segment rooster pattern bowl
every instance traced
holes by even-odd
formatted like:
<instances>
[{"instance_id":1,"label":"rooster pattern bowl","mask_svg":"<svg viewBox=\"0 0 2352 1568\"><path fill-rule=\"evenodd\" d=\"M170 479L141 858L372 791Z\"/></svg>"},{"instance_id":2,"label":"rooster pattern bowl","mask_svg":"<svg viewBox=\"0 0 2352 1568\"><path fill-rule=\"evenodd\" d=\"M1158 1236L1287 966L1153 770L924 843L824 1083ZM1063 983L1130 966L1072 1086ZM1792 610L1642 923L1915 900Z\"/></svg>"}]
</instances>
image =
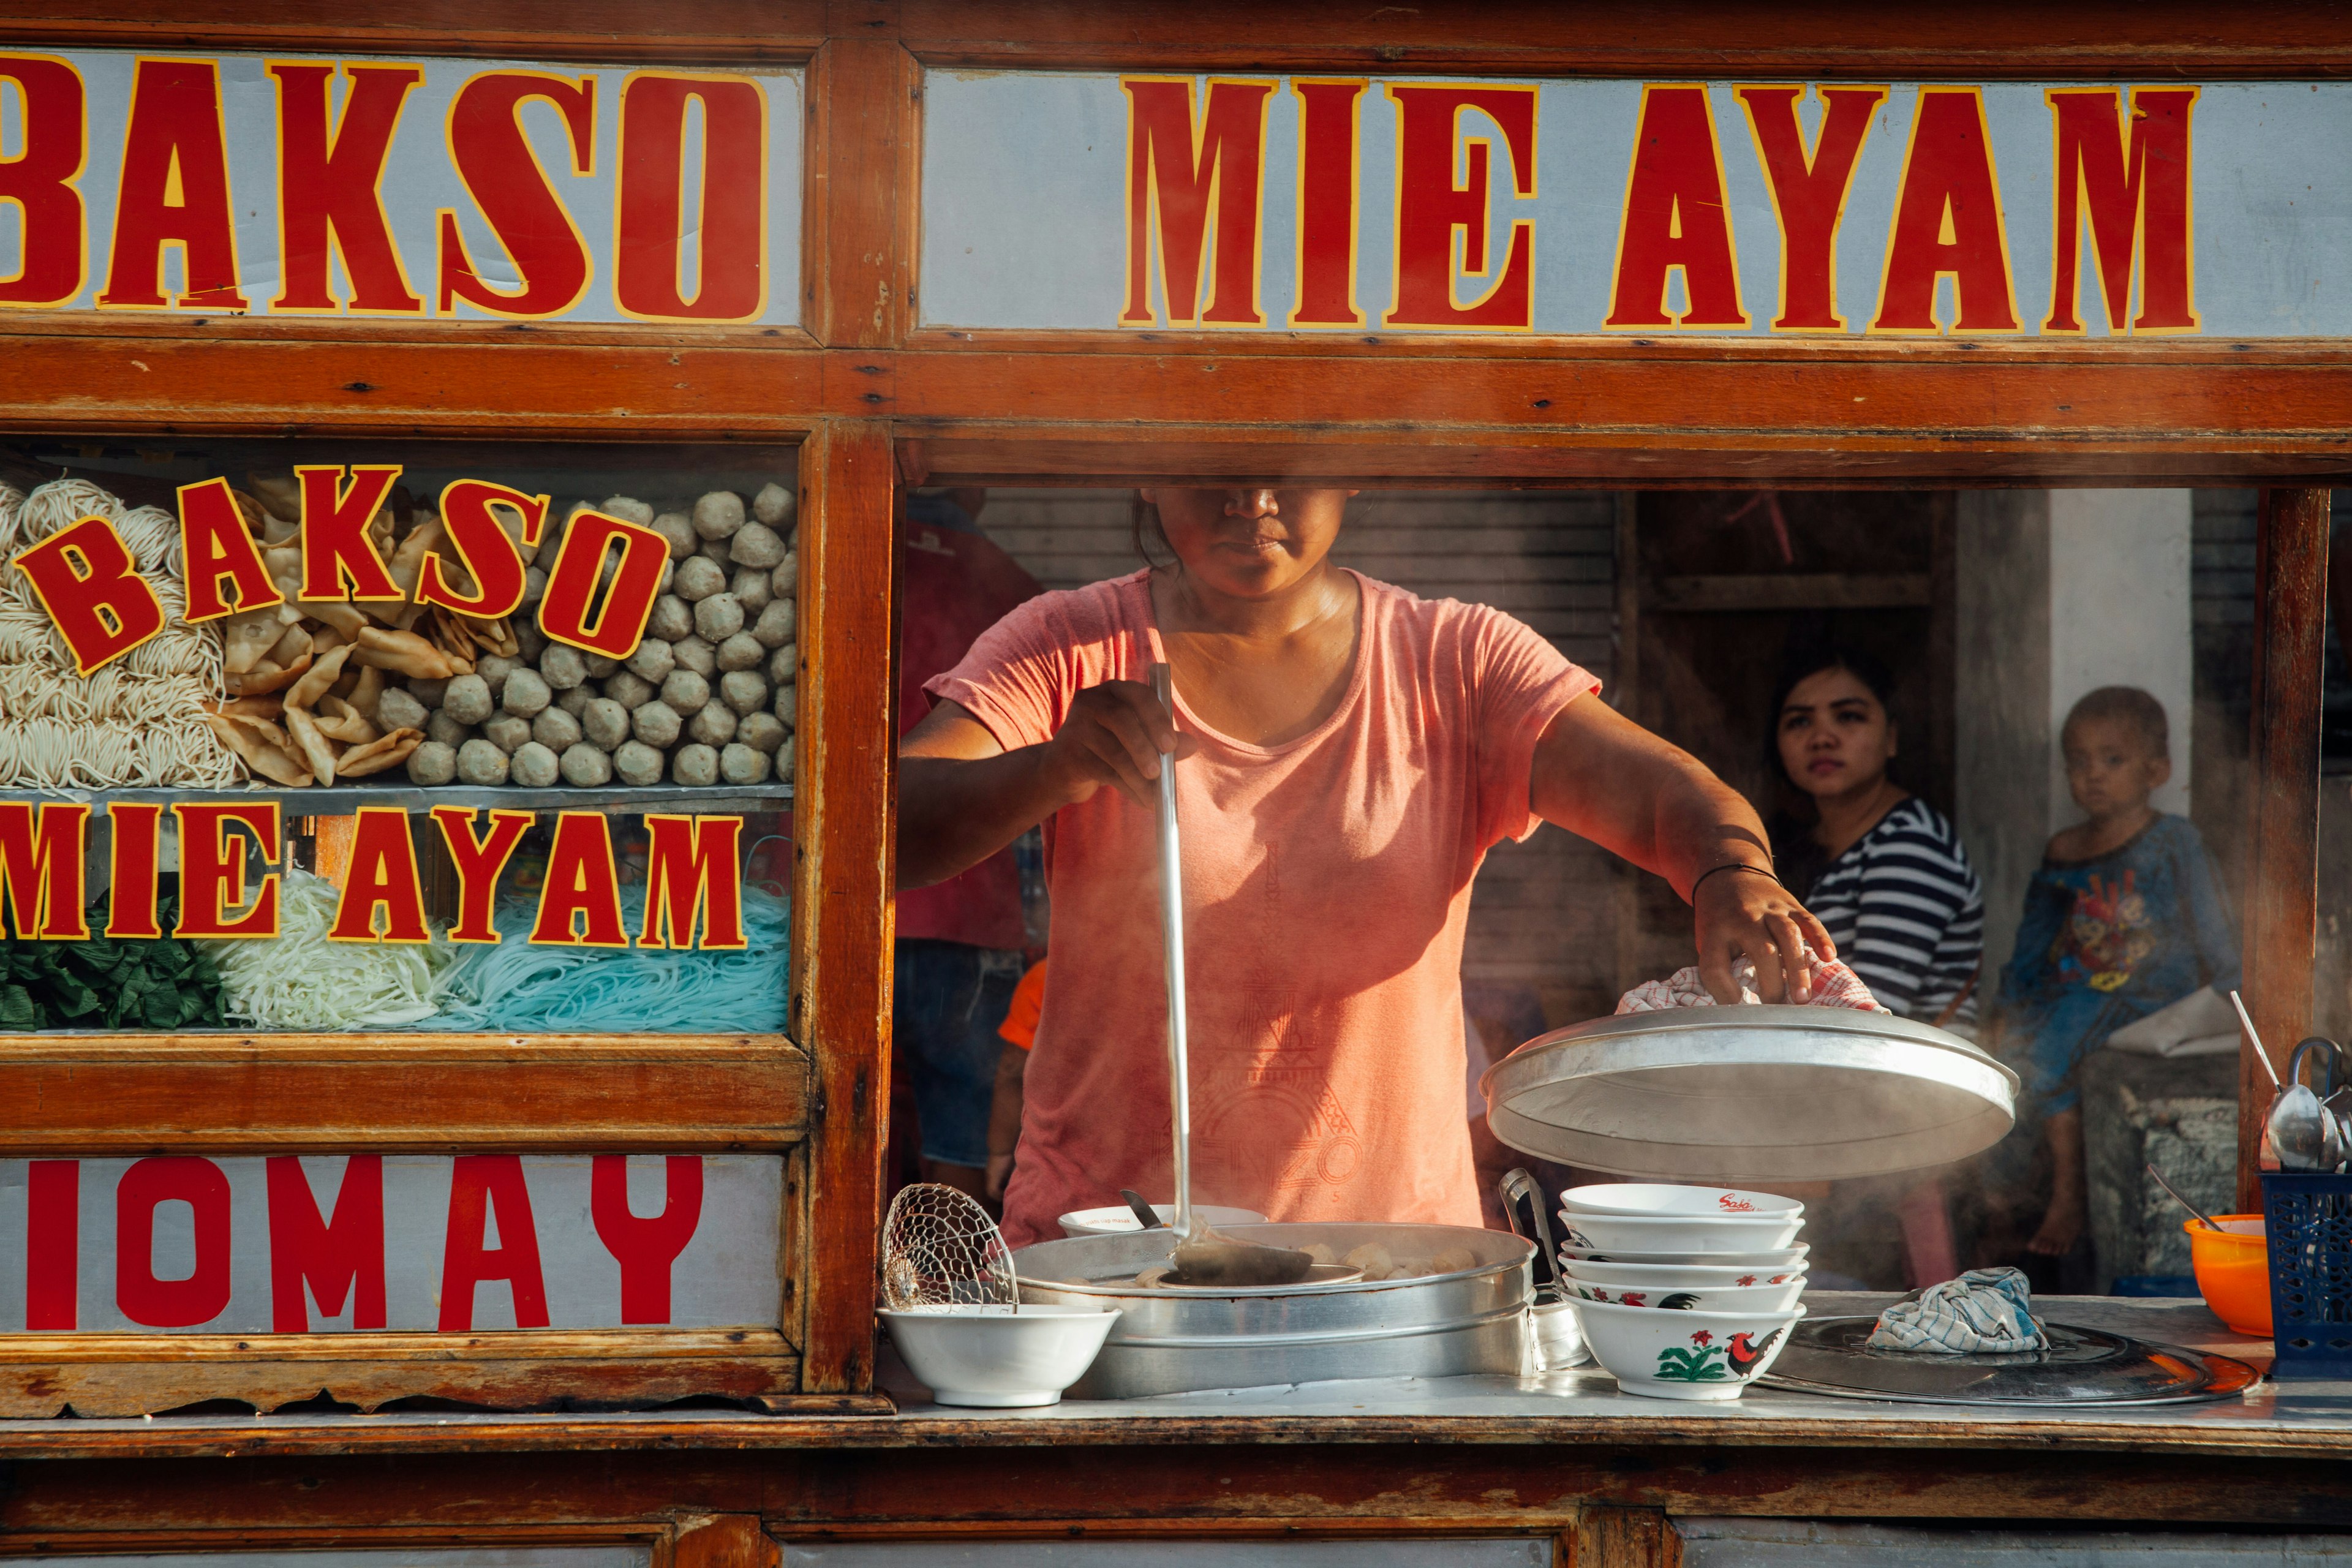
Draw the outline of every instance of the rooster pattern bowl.
<instances>
[{"instance_id":1,"label":"rooster pattern bowl","mask_svg":"<svg viewBox=\"0 0 2352 1568\"><path fill-rule=\"evenodd\" d=\"M1577 1309L1589 1349L1627 1394L1685 1401L1726 1401L1738 1398L1748 1384L1767 1371L1786 1343L1790 1328L1805 1315L1801 1305L1786 1310L1720 1312L1671 1311L1579 1300Z\"/></svg>"},{"instance_id":2,"label":"rooster pattern bowl","mask_svg":"<svg viewBox=\"0 0 2352 1568\"><path fill-rule=\"evenodd\" d=\"M1779 1284L1723 1287L1700 1284L1652 1287L1593 1284L1571 1279L1569 1289L1580 1300L1624 1307L1716 1312L1780 1312L1795 1307L1806 1285L1801 1276Z\"/></svg>"},{"instance_id":3,"label":"rooster pattern bowl","mask_svg":"<svg viewBox=\"0 0 2352 1568\"><path fill-rule=\"evenodd\" d=\"M1803 1226L1801 1213L1778 1215L1606 1215L1561 1209L1564 1247L1614 1255L1637 1252L1720 1253L1751 1254L1787 1248Z\"/></svg>"}]
</instances>

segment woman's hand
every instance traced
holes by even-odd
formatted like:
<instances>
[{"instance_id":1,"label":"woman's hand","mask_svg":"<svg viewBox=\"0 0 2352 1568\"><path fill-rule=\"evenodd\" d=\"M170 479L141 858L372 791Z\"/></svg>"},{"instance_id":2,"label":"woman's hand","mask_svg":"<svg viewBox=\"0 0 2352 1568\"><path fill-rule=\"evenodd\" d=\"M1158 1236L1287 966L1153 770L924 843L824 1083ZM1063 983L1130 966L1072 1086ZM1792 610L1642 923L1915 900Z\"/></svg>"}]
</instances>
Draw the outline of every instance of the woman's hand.
<instances>
[{"instance_id":1,"label":"woman's hand","mask_svg":"<svg viewBox=\"0 0 2352 1568\"><path fill-rule=\"evenodd\" d=\"M1774 879L1759 870L1725 868L1707 875L1694 888L1693 905L1701 979L1719 1005L1738 1004L1742 991L1733 974L1734 960L1744 955L1755 966L1757 993L1765 1003L1807 1003L1811 997L1812 967L1803 957L1806 945L1821 959L1835 958L1835 948L1822 923Z\"/></svg>"},{"instance_id":2,"label":"woman's hand","mask_svg":"<svg viewBox=\"0 0 2352 1568\"><path fill-rule=\"evenodd\" d=\"M1106 785L1117 786L1145 808L1152 808L1161 755L1190 756L1197 748L1198 741L1177 731L1170 713L1147 685L1115 679L1080 691L1045 751L1045 768L1065 805L1083 803Z\"/></svg>"}]
</instances>

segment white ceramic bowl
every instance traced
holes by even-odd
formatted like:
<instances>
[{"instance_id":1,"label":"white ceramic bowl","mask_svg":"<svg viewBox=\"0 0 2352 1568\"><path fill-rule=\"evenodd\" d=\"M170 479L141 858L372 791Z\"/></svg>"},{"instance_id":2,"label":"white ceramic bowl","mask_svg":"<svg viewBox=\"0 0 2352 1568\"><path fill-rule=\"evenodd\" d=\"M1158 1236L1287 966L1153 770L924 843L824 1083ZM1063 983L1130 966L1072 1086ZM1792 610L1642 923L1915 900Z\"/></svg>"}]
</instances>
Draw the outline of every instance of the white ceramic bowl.
<instances>
[{"instance_id":1,"label":"white ceramic bowl","mask_svg":"<svg viewBox=\"0 0 2352 1568\"><path fill-rule=\"evenodd\" d=\"M1607 1250L1563 1246L1558 1251L1562 1268L1589 1263L1612 1263L1629 1266L1672 1267L1717 1267L1765 1270L1769 1272L1803 1271L1810 1248L1802 1243L1786 1248L1746 1253Z\"/></svg>"},{"instance_id":2,"label":"white ceramic bowl","mask_svg":"<svg viewBox=\"0 0 2352 1568\"><path fill-rule=\"evenodd\" d=\"M1589 1283L1570 1279L1568 1289L1580 1301L1622 1305L1637 1309L1726 1312L1781 1312L1796 1306L1806 1286L1803 1277L1798 1276L1780 1284L1747 1287L1698 1285L1659 1288Z\"/></svg>"},{"instance_id":3,"label":"white ceramic bowl","mask_svg":"<svg viewBox=\"0 0 2352 1568\"><path fill-rule=\"evenodd\" d=\"M1138 1232L1142 1227L1133 1211L1123 1205L1074 1211L1060 1215L1058 1222L1065 1237ZM1214 1228L1241 1225L1265 1223L1265 1215L1246 1209L1210 1205L1195 1205L1194 1214ZM1176 1212L1175 1204L1153 1204L1153 1210L1164 1223L1172 1224Z\"/></svg>"},{"instance_id":4,"label":"white ceramic bowl","mask_svg":"<svg viewBox=\"0 0 2352 1568\"><path fill-rule=\"evenodd\" d=\"M1789 1329L1805 1314L1802 1306L1778 1312L1665 1311L1580 1301L1577 1309L1590 1349L1627 1394L1688 1401L1726 1401L1738 1398L1748 1383L1767 1371L1787 1342Z\"/></svg>"},{"instance_id":5,"label":"white ceramic bowl","mask_svg":"<svg viewBox=\"0 0 2352 1568\"><path fill-rule=\"evenodd\" d=\"M1049 1405L1083 1375L1097 1357L1120 1311L1050 1306L999 1307L963 1306L879 1311L903 1360L941 1405L1002 1407Z\"/></svg>"},{"instance_id":6,"label":"white ceramic bowl","mask_svg":"<svg viewBox=\"0 0 2352 1568\"><path fill-rule=\"evenodd\" d=\"M1688 1264L1673 1265L1586 1259L1563 1261L1559 1268L1570 1279L1582 1283L1656 1290L1706 1288L1730 1289L1802 1282L1805 1271L1801 1263L1766 1268L1749 1267Z\"/></svg>"},{"instance_id":7,"label":"white ceramic bowl","mask_svg":"<svg viewBox=\"0 0 2352 1568\"><path fill-rule=\"evenodd\" d=\"M1769 1194L1717 1187L1664 1184L1603 1184L1567 1189L1559 1195L1563 1211L1573 1214L1664 1216L1717 1215L1738 1218L1792 1217L1803 1214L1803 1203Z\"/></svg>"},{"instance_id":8,"label":"white ceramic bowl","mask_svg":"<svg viewBox=\"0 0 2352 1568\"><path fill-rule=\"evenodd\" d=\"M1801 1215L1760 1217L1702 1215L1664 1216L1601 1215L1561 1210L1564 1246L1580 1250L1596 1250L1613 1255L1633 1252L1724 1252L1750 1253L1786 1248L1793 1242L1802 1225Z\"/></svg>"}]
</instances>

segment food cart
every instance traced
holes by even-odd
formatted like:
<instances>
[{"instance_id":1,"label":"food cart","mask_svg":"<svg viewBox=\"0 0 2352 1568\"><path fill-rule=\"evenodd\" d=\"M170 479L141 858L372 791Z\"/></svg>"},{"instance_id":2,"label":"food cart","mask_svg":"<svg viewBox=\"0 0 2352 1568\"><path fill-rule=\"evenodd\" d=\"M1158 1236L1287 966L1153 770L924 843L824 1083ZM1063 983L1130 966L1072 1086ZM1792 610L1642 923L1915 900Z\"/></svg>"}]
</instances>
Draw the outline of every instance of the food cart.
<instances>
[{"instance_id":1,"label":"food cart","mask_svg":"<svg viewBox=\"0 0 2352 1568\"><path fill-rule=\"evenodd\" d=\"M1250 479L1556 488L2263 485L2246 994L2274 1046L2305 1034L2312 991L2328 487L2343 473L2352 320L2332 272L2352 32L2324 9L1979 7L1945 16L1707 4L1600 15L1551 8L831 4L296 8L226 1L192 10L98 2L0 18L0 431L17 490L86 479L125 540L135 510L323 468L322 513L395 466L423 488L386 505L403 541L487 484L518 514L581 498L593 518L696 523L670 557L757 572L795 616L793 679L761 648L759 712L793 688L790 732L741 783L680 770L676 724L642 784L587 760L540 787L460 771L485 716L450 718L451 779L386 770L321 785L296 726L283 779L26 761L0 804L93 806L119 889L147 823L172 818L184 893L206 855L229 911L268 864L350 887L359 811L532 813L549 868L565 820L650 821L719 821L789 900L788 990L764 1026L54 1028L0 1037L0 1559L716 1564L1127 1560L1150 1540L1244 1563L1384 1550L1402 1561L1652 1564L1811 1561L1823 1545L1933 1562L1950 1531L2042 1552L2053 1529L2198 1548L2201 1532L2328 1533L2352 1520L2352 1417L2324 1397L2261 1387L2232 1405L2063 1415L1767 1399L1684 1410L1576 1385L1330 1385L982 1416L900 1405L876 1389L876 1238L890 1052L895 497L910 485ZM692 502L725 491L792 543L797 579L718 555ZM2113 1305L2113 1327L2263 1359L2192 1308ZM352 1261L341 1185L366 1169L383 1250ZM140 719L85 703L42 712L68 750ZM2242 1063L2242 1208L2251 1208L2262 1080ZM205 808L273 804L241 854ZM266 648L280 718L310 643ZM707 888L671 945L717 948ZM38 921L44 874L24 861L13 919Z\"/></svg>"}]
</instances>

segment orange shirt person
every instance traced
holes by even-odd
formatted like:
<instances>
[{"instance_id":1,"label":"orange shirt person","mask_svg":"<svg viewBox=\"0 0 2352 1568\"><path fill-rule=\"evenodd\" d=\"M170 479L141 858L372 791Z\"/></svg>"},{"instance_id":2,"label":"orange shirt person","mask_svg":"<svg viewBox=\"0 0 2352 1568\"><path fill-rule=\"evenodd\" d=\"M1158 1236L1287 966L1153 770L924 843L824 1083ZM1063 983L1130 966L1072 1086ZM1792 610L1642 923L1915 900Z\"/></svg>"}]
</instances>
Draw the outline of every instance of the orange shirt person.
<instances>
[{"instance_id":1,"label":"orange shirt person","mask_svg":"<svg viewBox=\"0 0 2352 1568\"><path fill-rule=\"evenodd\" d=\"M1163 758L1178 758L1190 953L1195 1201L1250 1207L1277 1219L1480 1223L1481 1208L1460 1097L1465 1061L1460 970L1471 883L1487 848L1550 819L1664 877L1693 903L1700 968L1719 1000L1737 999L1730 965L1748 956L1767 1000L1810 995L1804 945L1831 956L1828 934L1772 877L1764 828L1749 805L1694 759L1591 699L1599 684L1523 624L1491 607L1422 599L1331 563L1349 492L1336 489L1167 488L1142 492L1174 560L1129 576L1030 600L986 632L956 668L927 684L938 705L901 742L898 868L902 887L945 879L1044 824L1054 973L1024 1083L1020 1159L1005 1189L1005 1236L1015 1247L1055 1236L1056 1215L1136 1189L1154 1202L1172 1195L1152 798ZM1156 701L1147 681L1154 661L1173 666L1173 711Z\"/></svg>"},{"instance_id":2,"label":"orange shirt person","mask_svg":"<svg viewBox=\"0 0 2352 1568\"><path fill-rule=\"evenodd\" d=\"M1002 1039L1017 1048L999 1054L989 1125L985 1189L988 1199L1001 1203L1014 1162L1021 1125L1025 1069L1034 1045L1042 1011L1048 961L1041 960L1025 973L1013 992L1006 1018L996 1032Z\"/></svg>"}]
</instances>

